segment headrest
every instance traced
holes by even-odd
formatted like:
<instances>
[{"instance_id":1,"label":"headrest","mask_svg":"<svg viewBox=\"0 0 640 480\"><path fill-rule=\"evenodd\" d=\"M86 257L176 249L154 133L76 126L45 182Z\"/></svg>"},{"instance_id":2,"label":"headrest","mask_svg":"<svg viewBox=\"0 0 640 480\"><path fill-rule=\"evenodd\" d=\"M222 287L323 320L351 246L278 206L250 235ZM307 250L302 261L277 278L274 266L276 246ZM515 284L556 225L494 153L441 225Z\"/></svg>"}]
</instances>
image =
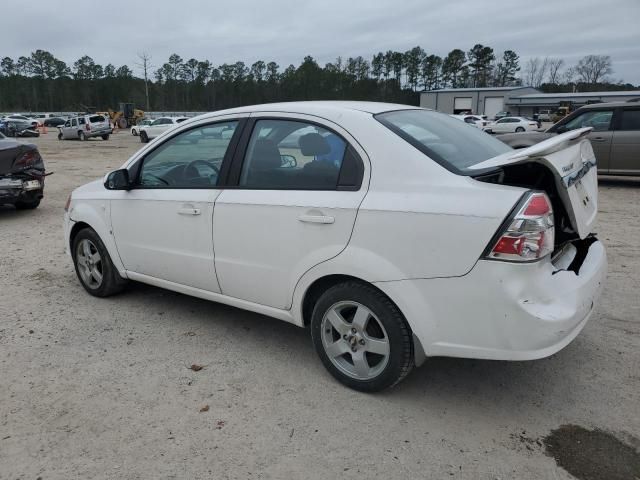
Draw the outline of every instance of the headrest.
<instances>
[{"instance_id":1,"label":"headrest","mask_svg":"<svg viewBox=\"0 0 640 480\"><path fill-rule=\"evenodd\" d=\"M325 138L317 133L311 133L303 135L299 139L299 145L303 156L316 156L329 154L331 150L329 145Z\"/></svg>"},{"instance_id":2,"label":"headrest","mask_svg":"<svg viewBox=\"0 0 640 480\"><path fill-rule=\"evenodd\" d=\"M282 163L280 152L275 143L271 140L265 139L257 140L254 146L252 154L251 169L268 170L281 167Z\"/></svg>"}]
</instances>

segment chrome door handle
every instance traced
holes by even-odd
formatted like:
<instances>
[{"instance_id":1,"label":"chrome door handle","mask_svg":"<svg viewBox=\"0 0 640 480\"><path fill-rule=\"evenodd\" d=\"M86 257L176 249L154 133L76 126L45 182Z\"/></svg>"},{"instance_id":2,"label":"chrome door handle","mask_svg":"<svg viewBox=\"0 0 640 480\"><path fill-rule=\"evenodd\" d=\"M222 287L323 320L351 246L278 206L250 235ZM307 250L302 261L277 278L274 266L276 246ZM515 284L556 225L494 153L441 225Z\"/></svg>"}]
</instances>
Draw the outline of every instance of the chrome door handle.
<instances>
[{"instance_id":1,"label":"chrome door handle","mask_svg":"<svg viewBox=\"0 0 640 480\"><path fill-rule=\"evenodd\" d=\"M193 216L202 214L201 213L201 209L195 208L181 208L178 210L178 214L183 215L193 215Z\"/></svg>"},{"instance_id":2,"label":"chrome door handle","mask_svg":"<svg viewBox=\"0 0 640 480\"><path fill-rule=\"evenodd\" d=\"M300 215L298 218L299 221L306 223L332 224L335 222L335 218L331 216L319 215Z\"/></svg>"}]
</instances>

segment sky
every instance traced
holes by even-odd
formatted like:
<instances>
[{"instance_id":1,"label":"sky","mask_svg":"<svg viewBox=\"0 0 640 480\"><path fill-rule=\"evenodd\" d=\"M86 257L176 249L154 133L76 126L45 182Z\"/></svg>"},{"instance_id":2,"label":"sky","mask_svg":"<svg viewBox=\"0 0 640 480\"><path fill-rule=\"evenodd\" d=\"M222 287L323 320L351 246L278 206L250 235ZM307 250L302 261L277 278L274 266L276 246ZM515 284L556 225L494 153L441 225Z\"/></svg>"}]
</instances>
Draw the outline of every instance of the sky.
<instances>
[{"instance_id":1,"label":"sky","mask_svg":"<svg viewBox=\"0 0 640 480\"><path fill-rule=\"evenodd\" d=\"M283 71L289 64L299 65L305 55L311 55L322 65L340 56L344 58L360 55L369 60L375 52L388 50L405 51L419 44L429 54L445 55L455 47L467 51L477 43L491 46L498 55L510 48L520 55L522 67L530 57L564 58L569 66L587 54L611 55L613 65L612 80L640 84L640 0L491 0L325 0L321 1L287 0L157 0L125 1L119 0L75 2L60 0L56 2L7 2L3 5L0 26L4 39L0 46L0 57L28 55L36 49L45 49L70 65L83 55L88 55L100 64L128 65L139 75L137 52L148 52L152 57L152 65L159 68L173 52L184 58L208 59L216 65L244 61L248 66L257 60L276 61Z\"/></svg>"}]
</instances>

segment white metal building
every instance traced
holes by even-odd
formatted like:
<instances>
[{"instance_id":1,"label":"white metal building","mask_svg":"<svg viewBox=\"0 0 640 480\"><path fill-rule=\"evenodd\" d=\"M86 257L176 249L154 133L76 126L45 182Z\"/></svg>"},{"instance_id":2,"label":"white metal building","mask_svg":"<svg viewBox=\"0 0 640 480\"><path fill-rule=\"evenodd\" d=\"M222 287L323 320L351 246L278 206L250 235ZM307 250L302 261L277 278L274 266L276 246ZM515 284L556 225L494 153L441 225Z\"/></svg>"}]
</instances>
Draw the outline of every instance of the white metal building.
<instances>
[{"instance_id":1,"label":"white metal building","mask_svg":"<svg viewBox=\"0 0 640 480\"><path fill-rule=\"evenodd\" d=\"M469 111L475 114L487 115L491 119L498 112L508 110L507 103L512 97L529 94L541 94L538 90L532 87L489 87L485 88L454 88L426 91L421 93L419 106L433 109L444 113L455 114Z\"/></svg>"},{"instance_id":2,"label":"white metal building","mask_svg":"<svg viewBox=\"0 0 640 480\"><path fill-rule=\"evenodd\" d=\"M475 114L486 115L491 119L500 111L505 111L512 115L521 116L532 116L543 111L555 111L562 103L570 102L574 109L590 103L636 100L640 101L640 90L628 91L584 92L570 93L553 93L545 94L532 87L493 87L491 88L467 88L434 90L421 92L420 101L420 106L437 110L444 113L455 114L470 111Z\"/></svg>"}]
</instances>

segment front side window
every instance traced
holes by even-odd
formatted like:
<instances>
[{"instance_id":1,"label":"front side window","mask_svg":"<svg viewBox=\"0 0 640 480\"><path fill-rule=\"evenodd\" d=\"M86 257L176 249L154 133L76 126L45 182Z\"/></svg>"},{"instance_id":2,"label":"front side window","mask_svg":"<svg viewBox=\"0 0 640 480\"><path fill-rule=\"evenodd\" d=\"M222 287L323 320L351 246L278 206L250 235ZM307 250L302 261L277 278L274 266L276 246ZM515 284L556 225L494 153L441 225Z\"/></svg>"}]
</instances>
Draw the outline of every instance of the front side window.
<instances>
[{"instance_id":1,"label":"front side window","mask_svg":"<svg viewBox=\"0 0 640 480\"><path fill-rule=\"evenodd\" d=\"M640 130L640 108L635 110L623 110L621 122L620 126L620 130L632 131L636 131Z\"/></svg>"},{"instance_id":2,"label":"front side window","mask_svg":"<svg viewBox=\"0 0 640 480\"><path fill-rule=\"evenodd\" d=\"M263 189L309 189L328 190L337 188L341 168L347 149L347 143L337 134L327 129L301 121L277 120L259 120L255 124L243 162L239 185L245 187Z\"/></svg>"},{"instance_id":3,"label":"front side window","mask_svg":"<svg viewBox=\"0 0 640 480\"><path fill-rule=\"evenodd\" d=\"M183 132L169 139L145 157L139 175L138 186L150 188L211 188L217 186L221 165L238 124L237 120L203 126Z\"/></svg>"},{"instance_id":4,"label":"front side window","mask_svg":"<svg viewBox=\"0 0 640 480\"><path fill-rule=\"evenodd\" d=\"M594 110L590 111L587 111L567 122L564 126L564 130L567 131L585 127L593 127L593 131L605 131L609 130L610 125L613 114L613 110Z\"/></svg>"},{"instance_id":5,"label":"front side window","mask_svg":"<svg viewBox=\"0 0 640 480\"><path fill-rule=\"evenodd\" d=\"M480 129L468 128L462 123L444 114L432 111L415 109L416 110L401 110L379 114L374 117L392 131L432 159L455 173L462 174L478 173L475 171L465 171L471 166L507 152L512 151L511 147L484 132Z\"/></svg>"},{"instance_id":6,"label":"front side window","mask_svg":"<svg viewBox=\"0 0 640 480\"><path fill-rule=\"evenodd\" d=\"M73 127L77 126L77 122L76 119L73 119L71 122L71 126Z\"/></svg>"}]
</instances>

